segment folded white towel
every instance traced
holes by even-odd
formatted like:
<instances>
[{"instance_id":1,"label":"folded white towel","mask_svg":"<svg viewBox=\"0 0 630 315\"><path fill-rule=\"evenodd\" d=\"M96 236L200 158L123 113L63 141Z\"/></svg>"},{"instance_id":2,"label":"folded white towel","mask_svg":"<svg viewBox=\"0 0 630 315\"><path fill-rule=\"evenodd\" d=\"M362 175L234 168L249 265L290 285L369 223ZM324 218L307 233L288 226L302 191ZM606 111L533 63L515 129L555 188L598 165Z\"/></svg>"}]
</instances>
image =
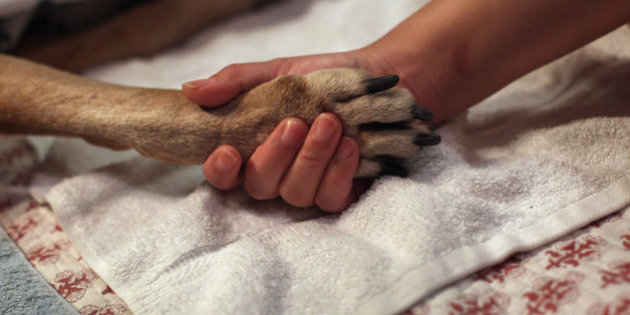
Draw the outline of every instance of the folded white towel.
<instances>
[{"instance_id":1,"label":"folded white towel","mask_svg":"<svg viewBox=\"0 0 630 315\"><path fill-rule=\"evenodd\" d=\"M198 168L172 166L138 157L69 179L54 187L46 196L70 237L94 270L138 313L365 313L388 313L400 311L445 284L485 266L499 262L512 253L533 248L630 204L630 94L626 86L630 75L630 32L625 29L518 81L471 110L469 114L437 130L444 140L439 146L426 149L413 163L413 173L406 179L389 177L378 180L358 202L341 215L323 215L315 209L293 209L278 201L258 202L250 199L241 191L221 193L204 184ZM318 1L303 18L308 22L334 8L354 8L381 13L382 1L348 1ZM123 74L123 65L139 79L145 66L146 81L160 81L151 65L131 62L100 71L100 75ZM177 50L157 59L156 64L190 56L199 58L200 42L193 43L189 55ZM279 25L269 32L289 34L292 26ZM217 39L224 45L230 36Z\"/></svg>"}]
</instances>

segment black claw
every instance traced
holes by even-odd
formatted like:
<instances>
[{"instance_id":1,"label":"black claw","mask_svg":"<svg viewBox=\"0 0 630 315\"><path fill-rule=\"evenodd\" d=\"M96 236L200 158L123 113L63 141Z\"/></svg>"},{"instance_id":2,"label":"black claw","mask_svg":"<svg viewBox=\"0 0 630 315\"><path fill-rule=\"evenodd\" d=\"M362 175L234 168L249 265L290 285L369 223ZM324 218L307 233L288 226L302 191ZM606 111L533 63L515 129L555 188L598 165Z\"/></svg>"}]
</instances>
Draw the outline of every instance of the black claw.
<instances>
[{"instance_id":1,"label":"black claw","mask_svg":"<svg viewBox=\"0 0 630 315\"><path fill-rule=\"evenodd\" d=\"M395 74L386 75L386 76L368 79L363 81L366 85L368 93L375 93L389 89L395 86L399 81L399 76Z\"/></svg>"},{"instance_id":2,"label":"black claw","mask_svg":"<svg viewBox=\"0 0 630 315\"><path fill-rule=\"evenodd\" d=\"M359 124L359 131L376 131L397 130L407 130L411 129L407 122L398 122L388 123L374 122L369 123Z\"/></svg>"},{"instance_id":3,"label":"black claw","mask_svg":"<svg viewBox=\"0 0 630 315\"><path fill-rule=\"evenodd\" d=\"M414 118L424 121L429 121L433 120L434 116L434 115L430 110L416 106L415 105L412 109L412 113L414 114Z\"/></svg>"},{"instance_id":4,"label":"black claw","mask_svg":"<svg viewBox=\"0 0 630 315\"><path fill-rule=\"evenodd\" d=\"M404 177L408 176L408 170L402 166L396 164L382 163L381 166L381 170L379 176L385 176L390 175L395 176Z\"/></svg>"},{"instance_id":5,"label":"black claw","mask_svg":"<svg viewBox=\"0 0 630 315\"><path fill-rule=\"evenodd\" d=\"M439 134L431 133L429 134L421 134L417 135L414 141L415 144L419 146L430 146L439 144L441 142L441 138Z\"/></svg>"},{"instance_id":6,"label":"black claw","mask_svg":"<svg viewBox=\"0 0 630 315\"><path fill-rule=\"evenodd\" d=\"M406 177L408 174L408 170L403 166L405 159L399 157L388 155L381 155L370 158L374 161L378 162L381 168L379 176L394 175L392 176Z\"/></svg>"}]
</instances>

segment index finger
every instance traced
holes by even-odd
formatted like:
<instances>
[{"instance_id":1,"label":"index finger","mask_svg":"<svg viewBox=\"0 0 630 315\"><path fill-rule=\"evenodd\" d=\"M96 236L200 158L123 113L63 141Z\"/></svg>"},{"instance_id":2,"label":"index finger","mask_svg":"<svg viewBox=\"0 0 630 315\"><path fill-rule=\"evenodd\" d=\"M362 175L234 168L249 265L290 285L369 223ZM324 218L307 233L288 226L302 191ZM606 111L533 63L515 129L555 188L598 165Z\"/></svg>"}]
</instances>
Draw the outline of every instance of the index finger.
<instances>
[{"instance_id":1,"label":"index finger","mask_svg":"<svg viewBox=\"0 0 630 315\"><path fill-rule=\"evenodd\" d=\"M240 94L272 79L275 78L277 72L272 62L259 62L257 63L234 64L226 67L211 77L206 79L202 79L189 82L182 84L182 90L183 94L192 101L202 106L213 107L223 105Z\"/></svg>"}]
</instances>

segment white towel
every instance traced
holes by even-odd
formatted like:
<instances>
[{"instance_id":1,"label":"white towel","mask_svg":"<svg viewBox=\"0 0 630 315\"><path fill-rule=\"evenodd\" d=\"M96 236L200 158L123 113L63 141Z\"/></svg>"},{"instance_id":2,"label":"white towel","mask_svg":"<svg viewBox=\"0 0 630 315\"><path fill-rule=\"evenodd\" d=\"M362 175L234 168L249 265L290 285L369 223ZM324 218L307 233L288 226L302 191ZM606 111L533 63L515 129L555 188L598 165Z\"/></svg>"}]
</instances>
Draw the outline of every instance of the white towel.
<instances>
[{"instance_id":1,"label":"white towel","mask_svg":"<svg viewBox=\"0 0 630 315\"><path fill-rule=\"evenodd\" d=\"M342 215L324 215L315 209L292 209L280 201L256 202L240 191L221 193L202 183L199 168L173 166L137 157L74 177L54 187L45 197L61 219L62 225L93 269L138 313L393 313L404 309L441 286L488 265L494 264L515 252L533 248L630 204L630 93L627 86L630 75L630 31L622 29L595 44L523 78L472 109L468 114L438 130L444 140L441 145L424 150L414 162L410 178L388 177L378 180L360 200ZM169 80L185 81L184 71L196 74L195 62L206 63L217 56L217 67L229 58L218 53L227 46L237 49L235 60L251 58L251 47L237 48L242 39L261 40L290 36L302 28L317 41L317 34L327 34L346 21L335 16L353 16L349 33L338 31L322 42L354 37L362 26L369 30L372 20L365 15L379 16L376 22L391 26L419 3L410 0L396 5L375 1L348 1L293 2L223 24L181 48L150 61L129 61L98 70L91 75L112 81L169 86ZM299 12L299 18L278 19L282 12ZM251 28L271 19L276 21L264 30ZM159 67L174 63L175 73ZM291 44L302 45L299 38L290 37ZM314 50L304 42L302 54ZM320 24L324 16L331 26ZM289 50L281 55L299 52Z\"/></svg>"}]
</instances>

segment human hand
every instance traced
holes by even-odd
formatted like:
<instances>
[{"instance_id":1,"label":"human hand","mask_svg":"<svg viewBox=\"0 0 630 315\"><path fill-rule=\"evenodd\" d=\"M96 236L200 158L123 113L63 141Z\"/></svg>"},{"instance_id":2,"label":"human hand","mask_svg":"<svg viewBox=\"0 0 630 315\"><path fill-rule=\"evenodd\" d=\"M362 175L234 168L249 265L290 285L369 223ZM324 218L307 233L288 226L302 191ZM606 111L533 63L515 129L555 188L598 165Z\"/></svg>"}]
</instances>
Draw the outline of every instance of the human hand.
<instances>
[{"instance_id":1,"label":"human hand","mask_svg":"<svg viewBox=\"0 0 630 315\"><path fill-rule=\"evenodd\" d=\"M378 77L388 74L398 74L401 79L399 86L409 89L420 105L436 114L432 123L436 124L465 110L526 73L607 33L628 21L630 5L620 6L617 1L599 1L595 7L590 1L527 2L517 0L497 3L491 7L483 0L467 1L464 6L459 0L432 1L380 39L367 47L353 52L278 59L268 62L231 65L209 79L196 81L184 86L184 93L193 101L206 106L218 106L248 89L286 73L305 73L325 68L348 67L363 69ZM236 150L223 146L213 153L206 162L204 171L209 181L219 188L228 189L239 184L238 166L241 161ZM316 204L325 210L336 211L344 208L348 202L331 202L332 206L319 204L329 195L324 192L318 200L301 203L288 188L283 188L284 173L278 187L270 187L266 181L250 182L248 168L264 157L254 156L247 164L243 179L246 190L261 200L280 196L288 202L297 205ZM278 151L293 157L302 154L301 141L311 135L306 126L297 121L285 131L299 139L293 150L282 149ZM213 163L221 161L234 166L221 172ZM502 17L521 13L521 18L507 21ZM328 159L317 160L320 169L324 169ZM275 193L258 195L256 187ZM334 194L348 196L349 192L341 188ZM283 169L300 168L299 164L290 163ZM574 9L568 14L560 9L568 5ZM326 145L337 146L335 136ZM597 21L597 23L575 23L584 20ZM266 142L260 147L270 149L270 143ZM308 196L320 195L311 191ZM325 170L321 178L329 173Z\"/></svg>"},{"instance_id":2,"label":"human hand","mask_svg":"<svg viewBox=\"0 0 630 315\"><path fill-rule=\"evenodd\" d=\"M246 191L254 198L262 200L280 197L290 204L303 207L315 205L326 211L335 212L345 209L356 199L358 183L352 179L357 167L358 157L358 148L356 142L348 137L342 137L341 122L331 113L323 113L315 121L310 130L304 122L294 118L287 119L280 123L267 139L253 154L241 173L240 168L242 160L237 150L230 146L221 146L211 154L204 165L204 173L208 181L216 187L222 189L232 189L242 182ZM379 76L387 73L370 65L361 50L347 53L330 54L278 59L267 62L232 65L222 70L211 78L187 83L183 88L184 94L194 102L207 106L216 106L221 105L243 92L283 74L292 73L302 74L325 68L346 67L361 68Z\"/></svg>"}]
</instances>

